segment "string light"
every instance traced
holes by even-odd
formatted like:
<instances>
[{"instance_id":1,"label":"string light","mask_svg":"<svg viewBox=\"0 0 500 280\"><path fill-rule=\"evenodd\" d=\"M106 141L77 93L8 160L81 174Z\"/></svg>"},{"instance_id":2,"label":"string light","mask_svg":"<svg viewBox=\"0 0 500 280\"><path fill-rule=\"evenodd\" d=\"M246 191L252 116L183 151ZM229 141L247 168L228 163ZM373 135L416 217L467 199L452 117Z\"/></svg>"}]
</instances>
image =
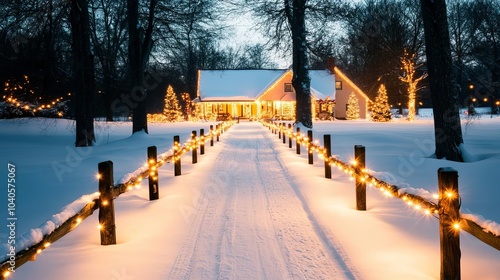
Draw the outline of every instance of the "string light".
<instances>
[{"instance_id":1,"label":"string light","mask_svg":"<svg viewBox=\"0 0 500 280\"><path fill-rule=\"evenodd\" d=\"M152 166L152 170L158 170L159 167L170 160L173 161L180 158L181 155L189 150L189 146L185 144L183 148L179 143L176 143L171 151L181 151L170 156L166 156L160 161L156 164ZM125 184L127 190L132 190L134 186L138 189L141 187L140 183L144 177L144 171L139 176L129 179ZM222 129L226 129L234 124L236 122L224 122L218 130L214 130L213 133L218 134ZM204 143L211 139L207 136L202 137L197 137L194 142L197 146L198 145L203 142ZM43 248L38 248L34 254L39 254L45 249L51 246L50 242L43 243ZM83 221L82 217L78 217L75 221L73 228L79 225ZM4 279L8 277L12 274L10 271L6 271L2 275ZM106 206L109 205L109 201L103 200L101 203L102 206ZM104 225L99 223L97 227L100 230L104 230ZM100 198L101 193L97 191L92 194ZM98 180L102 178L102 174L98 173L95 176ZM156 181L158 180L157 174L155 173L152 179ZM150 164L154 164L154 158L148 161ZM33 259L36 258L33 254ZM72 95L69 92L68 95ZM190 144L194 145L193 143Z\"/></svg>"},{"instance_id":2,"label":"string light","mask_svg":"<svg viewBox=\"0 0 500 280\"><path fill-rule=\"evenodd\" d=\"M349 176L349 180L354 180L354 178L359 178L361 182L366 182L369 186L373 186L379 189L384 196L400 198L409 206L427 215L439 213L438 207L435 203L430 202L419 196L404 193L396 186L391 185L384 182L367 173L369 169L357 167L358 163L356 159L351 160L349 165L334 156L327 157L325 148L319 145L317 140L311 143L306 135L298 133L289 133L291 129L271 123L271 124L263 122L264 125L287 134L299 144L305 147L309 153L317 152L319 157L323 159L327 163L338 168L339 171L342 171ZM432 197L436 198L436 194Z\"/></svg>"}]
</instances>

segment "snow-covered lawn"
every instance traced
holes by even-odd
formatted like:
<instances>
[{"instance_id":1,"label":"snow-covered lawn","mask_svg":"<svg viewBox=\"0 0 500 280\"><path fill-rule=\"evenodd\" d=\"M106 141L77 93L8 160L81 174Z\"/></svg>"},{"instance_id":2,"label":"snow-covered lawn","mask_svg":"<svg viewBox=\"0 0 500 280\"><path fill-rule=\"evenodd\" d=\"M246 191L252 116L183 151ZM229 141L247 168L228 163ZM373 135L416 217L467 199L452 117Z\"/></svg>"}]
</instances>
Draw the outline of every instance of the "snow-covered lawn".
<instances>
[{"instance_id":1,"label":"snow-covered lawn","mask_svg":"<svg viewBox=\"0 0 500 280\"><path fill-rule=\"evenodd\" d=\"M206 146L206 155L198 156L199 163L193 166L187 153L183 158L183 176L174 177L172 164L167 164L160 168L160 200L149 203L146 187L123 194L115 202L118 246L100 246L97 215L90 216L80 226L39 255L37 261L25 264L12 275L12 279L272 279L439 279L439 240L438 221L409 208L400 200L385 197L376 189L368 188L367 212L355 211L354 184L344 173L333 170L332 180L324 178L323 163L316 159L314 165L308 165L305 153L298 155L259 123L243 122L232 127L214 147ZM97 191L96 171L98 161L113 160L115 181L144 164L147 146L156 145L161 153L171 148L173 135L180 135L183 143L193 130L208 129L210 123L150 124L150 134L130 135L131 123L98 124L98 144L90 148L73 148L72 122L61 121L41 120L0 120L0 149L4 167L0 172L0 178L7 178L7 163L16 164L16 199L17 237L39 226L66 205L85 194ZM450 166L458 170L463 212L478 214L489 220L500 222L498 167L500 163L500 119L487 116L463 126L466 150L470 162L456 163L433 159L433 126L431 118L423 118L411 123L401 120L384 123L360 121L315 122L314 127L315 137L322 142L322 134L332 134L332 152L347 160L352 158L354 145L365 145L367 152L367 168L379 177L399 186L423 188L431 192L437 191L437 168ZM500 252L484 244L464 231L461 236L462 279L498 279L500 272ZM6 244L8 235L6 227L0 227L0 244ZM0 211L0 217L7 225L7 208ZM5 187L0 193L7 200L7 191ZM5 255L6 249L3 245L0 252Z\"/></svg>"}]
</instances>

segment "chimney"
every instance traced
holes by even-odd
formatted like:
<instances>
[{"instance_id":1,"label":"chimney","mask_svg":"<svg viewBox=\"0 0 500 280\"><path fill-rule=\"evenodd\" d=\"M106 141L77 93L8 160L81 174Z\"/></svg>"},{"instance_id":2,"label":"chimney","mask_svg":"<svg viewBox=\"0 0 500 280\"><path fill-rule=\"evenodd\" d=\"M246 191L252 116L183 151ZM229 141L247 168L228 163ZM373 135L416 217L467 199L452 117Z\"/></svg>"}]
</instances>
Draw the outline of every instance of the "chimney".
<instances>
[{"instance_id":1,"label":"chimney","mask_svg":"<svg viewBox=\"0 0 500 280\"><path fill-rule=\"evenodd\" d=\"M326 63L326 67L327 69L325 70L329 70L331 74L334 74L334 69L336 65L335 58L333 57L328 57Z\"/></svg>"}]
</instances>

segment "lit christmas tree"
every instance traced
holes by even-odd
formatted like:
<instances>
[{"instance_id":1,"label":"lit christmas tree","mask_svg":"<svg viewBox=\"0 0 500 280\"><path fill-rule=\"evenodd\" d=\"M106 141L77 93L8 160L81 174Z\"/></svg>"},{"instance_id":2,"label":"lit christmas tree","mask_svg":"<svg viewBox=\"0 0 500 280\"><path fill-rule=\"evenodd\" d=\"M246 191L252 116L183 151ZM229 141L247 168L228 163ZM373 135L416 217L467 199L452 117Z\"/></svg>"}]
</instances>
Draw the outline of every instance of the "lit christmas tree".
<instances>
[{"instance_id":1,"label":"lit christmas tree","mask_svg":"<svg viewBox=\"0 0 500 280\"><path fill-rule=\"evenodd\" d=\"M346 119L348 120L352 120L357 119L360 117L359 112L359 105L358 100L353 92L349 96L348 102L347 104Z\"/></svg>"},{"instance_id":2,"label":"lit christmas tree","mask_svg":"<svg viewBox=\"0 0 500 280\"><path fill-rule=\"evenodd\" d=\"M177 96L173 90L173 88L169 85L167 89L166 95L165 98L165 106L163 112L168 122L173 122L178 121L182 118L182 113Z\"/></svg>"},{"instance_id":3,"label":"lit christmas tree","mask_svg":"<svg viewBox=\"0 0 500 280\"><path fill-rule=\"evenodd\" d=\"M371 119L376 122L386 122L391 120L392 118L392 114L390 110L390 107L388 103L388 98L386 88L384 84L381 84L378 90L378 93L374 103L373 102L372 108Z\"/></svg>"}]
</instances>

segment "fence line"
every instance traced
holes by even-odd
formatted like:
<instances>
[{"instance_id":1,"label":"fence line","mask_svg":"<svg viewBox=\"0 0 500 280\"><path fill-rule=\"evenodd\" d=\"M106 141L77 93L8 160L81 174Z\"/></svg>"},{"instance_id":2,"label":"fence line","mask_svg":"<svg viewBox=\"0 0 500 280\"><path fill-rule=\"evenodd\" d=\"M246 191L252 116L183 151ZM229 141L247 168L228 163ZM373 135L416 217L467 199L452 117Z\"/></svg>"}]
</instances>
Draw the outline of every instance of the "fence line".
<instances>
[{"instance_id":1,"label":"fence line","mask_svg":"<svg viewBox=\"0 0 500 280\"><path fill-rule=\"evenodd\" d=\"M182 145L174 143L174 147L168 151L158 156L159 160L153 165L148 164L137 169L132 177L127 179L126 182L111 186L111 193L112 199L116 199L120 195L131 190L139 185L142 180L150 177L150 167L154 165L156 170L163 165L169 162L178 162L183 154L193 150L209 141L213 144L213 137L217 135L217 141L219 141L219 136L226 130L234 124L234 121L219 123L215 130L211 129L210 133L206 135L202 133L199 137L193 137L189 139ZM88 203L77 213L71 217L49 234L43 236L41 241L17 253L15 257L15 269L17 269L22 265L29 261L35 261L38 254L49 247L53 243L74 229L85 219L93 214L102 204L101 198L97 198ZM4 280L11 275L9 259L8 258L0 264L0 280Z\"/></svg>"},{"instance_id":2,"label":"fence line","mask_svg":"<svg viewBox=\"0 0 500 280\"><path fill-rule=\"evenodd\" d=\"M299 145L304 146L308 152L308 163L312 165L312 153L317 152L319 158L325 161L325 164L336 167L356 180L356 185L366 183L377 188L386 195L402 199L406 204L427 215L439 215L437 218L443 223L443 217L448 216L452 216L452 210L446 207L447 201L453 198L457 204L460 198L458 192L458 184L456 193L441 190L441 184L437 203L428 200L418 195L405 192L397 186L385 182L368 173L364 165L364 150L362 156L356 154L355 159L351 163L347 163L334 156L330 155L328 147L324 147L312 141L312 130L308 130L307 136L300 134L299 128L295 134L292 129L285 127L284 123L278 123L262 122L263 125L268 127L273 133L285 136L295 140L297 145L297 154L300 154ZM475 222L462 216L457 212L458 219L447 225L450 228L455 229L454 237L458 238L460 230L464 230L484 243L500 251L500 237L488 231ZM458 267L450 268L449 264L442 262L441 279L459 279L459 260ZM357 200L357 210L363 210L363 203ZM457 254L444 258L442 254L442 261L448 261L452 257L457 257ZM443 237L441 233L441 249L443 253ZM439 178L442 171L442 167L438 172ZM447 248L448 253L454 250ZM452 173L457 171L447 170ZM443 270L448 273L443 275ZM456 273L458 269L458 278Z\"/></svg>"}]
</instances>

